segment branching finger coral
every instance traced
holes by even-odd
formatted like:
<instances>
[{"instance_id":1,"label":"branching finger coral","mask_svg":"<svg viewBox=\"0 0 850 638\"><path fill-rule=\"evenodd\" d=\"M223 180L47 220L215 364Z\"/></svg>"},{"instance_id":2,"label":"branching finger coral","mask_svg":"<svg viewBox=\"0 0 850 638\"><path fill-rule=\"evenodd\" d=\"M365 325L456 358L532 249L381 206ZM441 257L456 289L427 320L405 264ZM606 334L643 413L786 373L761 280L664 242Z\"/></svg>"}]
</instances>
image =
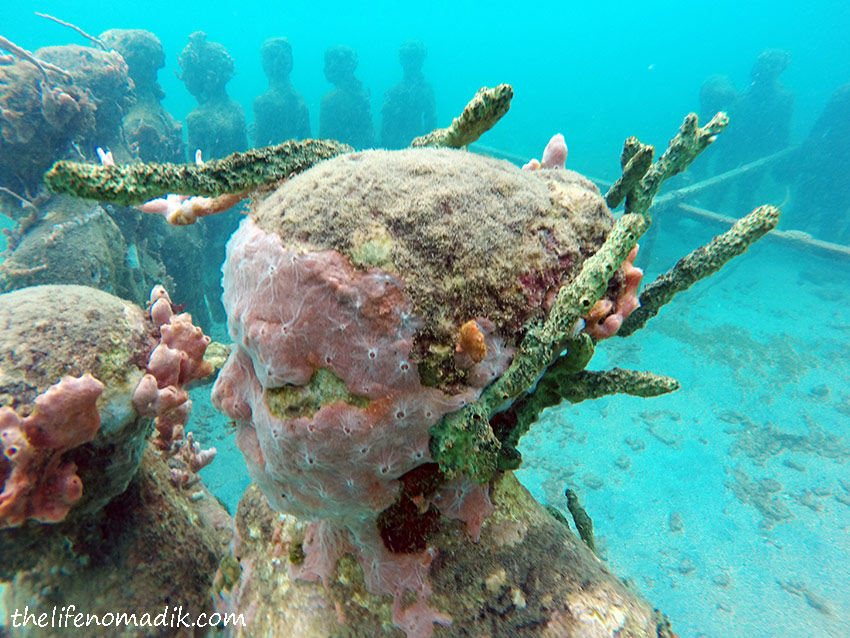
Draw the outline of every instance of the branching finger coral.
<instances>
[{"instance_id":1,"label":"branching finger coral","mask_svg":"<svg viewBox=\"0 0 850 638\"><path fill-rule=\"evenodd\" d=\"M410 147L421 147L426 146L460 148L473 143L479 139L481 135L494 126L508 111L513 94L513 88L508 84L501 84L494 88L482 87L464 109L460 116L454 119L451 125L447 128L435 130L428 134L415 139L411 142Z\"/></svg>"},{"instance_id":2,"label":"branching finger coral","mask_svg":"<svg viewBox=\"0 0 850 638\"><path fill-rule=\"evenodd\" d=\"M529 330L508 370L482 393L478 401L444 417L431 430L431 454L448 476L464 474L485 483L505 461L500 461L501 444L490 425L490 419L499 412L507 409L516 398L532 388L557 356L564 341L569 338L576 324L603 295L612 276L623 263L651 222L649 211L653 199L666 179L684 170L716 137L728 123L726 115L720 112L705 127L699 127L697 115L689 114L663 155L646 172L627 194L629 210L618 220L601 248L584 263L578 276L569 284L560 289L552 309L542 326ZM631 160L643 147L631 137L626 143L623 155Z\"/></svg>"},{"instance_id":3,"label":"branching finger coral","mask_svg":"<svg viewBox=\"0 0 850 638\"><path fill-rule=\"evenodd\" d=\"M644 326L646 322L657 314L662 306L670 302L676 294L688 289L695 283L712 275L731 259L746 252L749 246L778 225L780 210L773 206L761 206L740 220L728 231L716 237L707 245L699 248L680 260L671 270L661 275L643 291L639 298L640 306L622 325L617 335L623 337L628 336Z\"/></svg>"},{"instance_id":4,"label":"branching finger coral","mask_svg":"<svg viewBox=\"0 0 850 638\"><path fill-rule=\"evenodd\" d=\"M235 194L279 182L312 166L322 160L353 150L347 145L331 140L291 140L282 144L233 154L221 159L213 159L200 164L134 164L123 166L89 164L63 160L55 163L43 179L54 193L65 193L86 199L94 199L128 206L140 204L171 193L186 195L217 197L226 194Z\"/></svg>"}]
</instances>

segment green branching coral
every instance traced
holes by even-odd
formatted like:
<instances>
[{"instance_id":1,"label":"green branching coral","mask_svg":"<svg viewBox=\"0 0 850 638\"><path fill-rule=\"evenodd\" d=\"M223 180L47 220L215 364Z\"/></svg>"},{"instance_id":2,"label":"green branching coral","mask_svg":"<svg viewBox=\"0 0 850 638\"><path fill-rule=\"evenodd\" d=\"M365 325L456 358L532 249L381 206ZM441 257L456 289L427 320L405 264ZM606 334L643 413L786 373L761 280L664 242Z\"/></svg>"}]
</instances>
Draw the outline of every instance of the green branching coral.
<instances>
[{"instance_id":1,"label":"green branching coral","mask_svg":"<svg viewBox=\"0 0 850 638\"><path fill-rule=\"evenodd\" d=\"M623 169L623 174L611 187L605 197L607 205L613 210L622 202L646 174L652 164L654 153L654 146L641 144L636 137L631 137L626 140L621 157L621 165Z\"/></svg>"},{"instance_id":2,"label":"green branching coral","mask_svg":"<svg viewBox=\"0 0 850 638\"><path fill-rule=\"evenodd\" d=\"M588 371L584 369L593 354L592 340L585 334L569 341L567 353L549 367L532 392L520 397L506 410L496 415L491 421L494 432L500 443L498 466L500 470L518 468L522 457L517 449L520 439L538 419L545 408L556 406L564 400L574 403L615 394L626 394L645 398L658 396L678 390L680 386L676 379L652 373L615 368L608 371Z\"/></svg>"},{"instance_id":3,"label":"green branching coral","mask_svg":"<svg viewBox=\"0 0 850 638\"><path fill-rule=\"evenodd\" d=\"M689 288L698 281L712 275L731 259L746 252L750 245L762 237L777 225L780 212L778 208L771 206L761 206L743 218L737 221L730 230L716 237L707 245L699 248L680 260L671 270L658 277L653 283L646 287L640 297L641 306L628 317L616 335L625 338L643 327L649 319L655 316L663 305L669 303L676 294Z\"/></svg>"},{"instance_id":4,"label":"green branching coral","mask_svg":"<svg viewBox=\"0 0 850 638\"><path fill-rule=\"evenodd\" d=\"M332 140L291 140L282 144L233 154L221 159L212 159L200 164L140 163L121 166L59 161L45 174L44 179L51 191L128 206L137 205L170 193L187 195L212 196L241 193L260 187L268 186L305 170L322 160L354 150L349 146Z\"/></svg>"},{"instance_id":5,"label":"green branching coral","mask_svg":"<svg viewBox=\"0 0 850 638\"><path fill-rule=\"evenodd\" d=\"M483 391L479 401L445 417L431 429L431 454L449 477L462 473L485 483L498 470L516 466L518 458L515 445L523 426L515 419L509 419L498 437L489 423L492 418L508 409L517 398L539 385L538 381L545 379L576 324L604 294L611 278L651 223L649 211L653 199L666 179L683 171L716 137L727 126L728 118L720 112L705 127L699 127L697 115L689 114L662 156L644 171L641 160L628 169L634 157L646 157L649 149L634 138L627 140L621 161L628 176L621 180L632 187L625 193L627 212L615 224L602 247L584 263L575 281L560 289L552 310L544 323L529 330L509 368L497 381ZM604 390L603 394L637 389L642 384L662 388L675 389L673 381L660 377L649 378L620 373L603 377L579 377L578 393ZM637 182L633 177L635 171L644 173ZM516 426L520 427L516 434L510 431Z\"/></svg>"},{"instance_id":6,"label":"green branching coral","mask_svg":"<svg viewBox=\"0 0 850 638\"><path fill-rule=\"evenodd\" d=\"M410 146L415 147L427 146L461 148L477 141L481 135L494 126L509 109L511 100L513 96L513 88L508 84L502 84L494 88L482 87L464 109L460 116L454 119L452 123L448 128L438 129L426 135L414 139Z\"/></svg>"},{"instance_id":7,"label":"green branching coral","mask_svg":"<svg viewBox=\"0 0 850 638\"><path fill-rule=\"evenodd\" d=\"M649 169L646 174L626 196L626 213L633 213L648 216L652 202L664 181L675 175L684 171L716 138L728 125L728 116L722 112L716 115L703 127L699 126L697 114L691 113L686 117L677 135L670 143L662 156ZM639 154L641 146L634 146L635 155ZM628 138L627 147L633 138Z\"/></svg>"}]
</instances>

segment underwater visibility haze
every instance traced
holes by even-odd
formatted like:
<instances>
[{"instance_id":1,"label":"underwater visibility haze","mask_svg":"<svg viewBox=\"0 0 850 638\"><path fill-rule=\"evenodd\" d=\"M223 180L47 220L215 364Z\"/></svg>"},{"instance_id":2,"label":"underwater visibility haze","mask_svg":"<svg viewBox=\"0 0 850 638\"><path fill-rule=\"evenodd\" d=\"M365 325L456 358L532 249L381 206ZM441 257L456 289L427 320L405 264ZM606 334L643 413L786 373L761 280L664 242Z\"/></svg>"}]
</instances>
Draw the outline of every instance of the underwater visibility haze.
<instances>
[{"instance_id":1,"label":"underwater visibility haze","mask_svg":"<svg viewBox=\"0 0 850 638\"><path fill-rule=\"evenodd\" d=\"M6 3L0 16L0 637L87 637L686 638L845 638L850 617L850 289L850 65L850 6L840 2L593 3L339 2L319 3Z\"/></svg>"}]
</instances>

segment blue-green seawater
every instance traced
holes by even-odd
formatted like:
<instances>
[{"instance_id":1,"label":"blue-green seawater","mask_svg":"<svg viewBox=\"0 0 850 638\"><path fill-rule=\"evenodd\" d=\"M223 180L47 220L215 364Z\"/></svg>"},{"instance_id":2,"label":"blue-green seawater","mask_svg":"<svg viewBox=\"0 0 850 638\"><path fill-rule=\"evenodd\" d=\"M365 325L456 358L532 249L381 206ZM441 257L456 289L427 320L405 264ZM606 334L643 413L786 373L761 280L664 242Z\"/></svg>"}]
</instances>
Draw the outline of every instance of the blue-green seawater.
<instances>
[{"instance_id":1,"label":"blue-green seawater","mask_svg":"<svg viewBox=\"0 0 850 638\"><path fill-rule=\"evenodd\" d=\"M838 249L812 249L807 242L767 238L718 274L678 297L644 330L628 340L611 339L599 347L591 368L626 367L677 377L683 388L670 396L647 400L617 397L550 409L524 441L521 479L542 502L565 508L564 487L577 488L592 519L603 555L615 572L631 581L672 620L679 636L785 638L803 635L844 638L850 616L850 341L850 255ZM780 82L795 96L789 143L803 142L836 88L850 81L850 4L836 1L579 3L449 2L116 2L6 2L0 9L0 33L27 49L84 41L68 29L33 15L35 10L61 17L96 35L109 28L144 28L157 34L168 56L158 78L166 93L165 107L181 121L196 103L176 76L178 55L193 31L202 30L229 50L238 72L227 88L252 122L252 100L266 89L258 48L267 37L286 36L294 48L293 83L305 98L316 135L320 99L332 87L323 76L323 53L329 45L346 44L359 53L358 76L369 90L376 132L385 91L402 77L396 50L407 38L420 38L429 48L423 72L435 89L438 123L446 126L479 86L510 82L516 92L509 115L481 139L481 145L523 158L538 157L552 133L564 133L569 149L567 167L604 181L617 178L622 141L632 134L663 149L687 112L700 110L699 90L706 77L721 73L746 92L754 59L765 49L784 49L792 55ZM670 207L658 216L659 232L638 258L647 282L725 228ZM219 448L219 457L202 475L232 509L249 479L222 418L210 407L206 390L195 391L194 429ZM793 181L793 170L767 176L750 195L762 203L783 204L782 228L821 234ZM689 201L734 218L749 212L737 198L719 195ZM847 188L850 164L827 167L828 183ZM669 186L678 189L698 180L685 176ZM764 515L765 504L784 516L775 521ZM694 167L701 180L713 173Z\"/></svg>"}]
</instances>

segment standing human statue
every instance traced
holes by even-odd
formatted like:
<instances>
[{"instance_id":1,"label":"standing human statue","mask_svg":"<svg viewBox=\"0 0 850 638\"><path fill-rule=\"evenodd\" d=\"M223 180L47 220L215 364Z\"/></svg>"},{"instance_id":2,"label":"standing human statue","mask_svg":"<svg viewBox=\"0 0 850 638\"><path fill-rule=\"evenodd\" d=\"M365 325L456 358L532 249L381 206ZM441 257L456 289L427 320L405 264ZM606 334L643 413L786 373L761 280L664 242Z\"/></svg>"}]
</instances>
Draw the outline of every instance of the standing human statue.
<instances>
[{"instance_id":1,"label":"standing human statue","mask_svg":"<svg viewBox=\"0 0 850 638\"><path fill-rule=\"evenodd\" d=\"M786 148L790 144L791 122L794 106L794 96L778 79L790 62L790 52L779 50L765 50L758 55L751 70L751 82L745 91L740 92L729 108L730 125L717 151L716 172L721 173L732 170ZM730 181L724 190L734 194L733 204L737 210L749 210L764 198L758 191L767 171L748 171Z\"/></svg>"},{"instance_id":2,"label":"standing human statue","mask_svg":"<svg viewBox=\"0 0 850 638\"><path fill-rule=\"evenodd\" d=\"M424 43L417 40L409 40L401 45L399 52L399 60L403 69L403 80L386 91L382 113L381 143L385 148L394 149L405 148L415 138L436 129L435 95L431 84L426 81L422 72L422 67L427 51Z\"/></svg>"},{"instance_id":3,"label":"standing human statue","mask_svg":"<svg viewBox=\"0 0 850 638\"><path fill-rule=\"evenodd\" d=\"M254 100L253 105L255 125L254 138L256 148L281 143L290 139L304 139L310 137L309 111L303 98L291 83L290 76L293 66L292 46L286 37L268 38L261 46L262 67L269 80L269 89Z\"/></svg>"},{"instance_id":4,"label":"standing human statue","mask_svg":"<svg viewBox=\"0 0 850 638\"><path fill-rule=\"evenodd\" d=\"M152 32L138 29L111 29L101 34L99 38L108 48L118 51L127 63L130 76L133 81L135 102L123 116L124 134L138 158L145 162L185 162L185 152L182 135L182 126L170 115L161 102L165 94L157 80L158 70L165 66L165 55L161 42Z\"/></svg>"},{"instance_id":5,"label":"standing human statue","mask_svg":"<svg viewBox=\"0 0 850 638\"><path fill-rule=\"evenodd\" d=\"M807 138L785 164L786 178L794 184L793 197L788 226L809 232L825 240L850 245L850 179L847 174L850 163L850 82L840 87L833 93L823 111L814 124Z\"/></svg>"},{"instance_id":6,"label":"standing human statue","mask_svg":"<svg viewBox=\"0 0 850 638\"><path fill-rule=\"evenodd\" d=\"M201 149L203 159L220 158L237 151L247 150L246 121L244 111L239 103L229 98L225 87L235 72L233 60L221 44L206 41L206 33L198 31L190 35L189 43L182 52L179 61L182 71L181 78L189 92L198 100L198 105L187 115L188 143L190 155Z\"/></svg>"},{"instance_id":7,"label":"standing human statue","mask_svg":"<svg viewBox=\"0 0 850 638\"><path fill-rule=\"evenodd\" d=\"M188 149L191 158L199 149L203 160L224 157L234 152L247 150L248 145L244 110L239 103L229 98L225 86L235 73L233 60L221 44L206 41L206 33L194 32L178 60L182 70L182 79L187 89L198 101L198 105L187 115ZM205 279L204 289L211 292L207 294L207 301L212 318L221 325L226 319L221 301L220 265L224 261L226 241L236 229L241 218L239 211L235 208L229 212L204 219L203 228L205 236L204 263L199 265Z\"/></svg>"},{"instance_id":8,"label":"standing human statue","mask_svg":"<svg viewBox=\"0 0 850 638\"><path fill-rule=\"evenodd\" d=\"M335 85L334 89L324 95L321 102L319 136L347 143L358 149L370 148L374 142L374 135L370 104L370 93L354 75L358 62L356 51L346 46L332 46L326 50L324 72L327 80Z\"/></svg>"}]
</instances>

